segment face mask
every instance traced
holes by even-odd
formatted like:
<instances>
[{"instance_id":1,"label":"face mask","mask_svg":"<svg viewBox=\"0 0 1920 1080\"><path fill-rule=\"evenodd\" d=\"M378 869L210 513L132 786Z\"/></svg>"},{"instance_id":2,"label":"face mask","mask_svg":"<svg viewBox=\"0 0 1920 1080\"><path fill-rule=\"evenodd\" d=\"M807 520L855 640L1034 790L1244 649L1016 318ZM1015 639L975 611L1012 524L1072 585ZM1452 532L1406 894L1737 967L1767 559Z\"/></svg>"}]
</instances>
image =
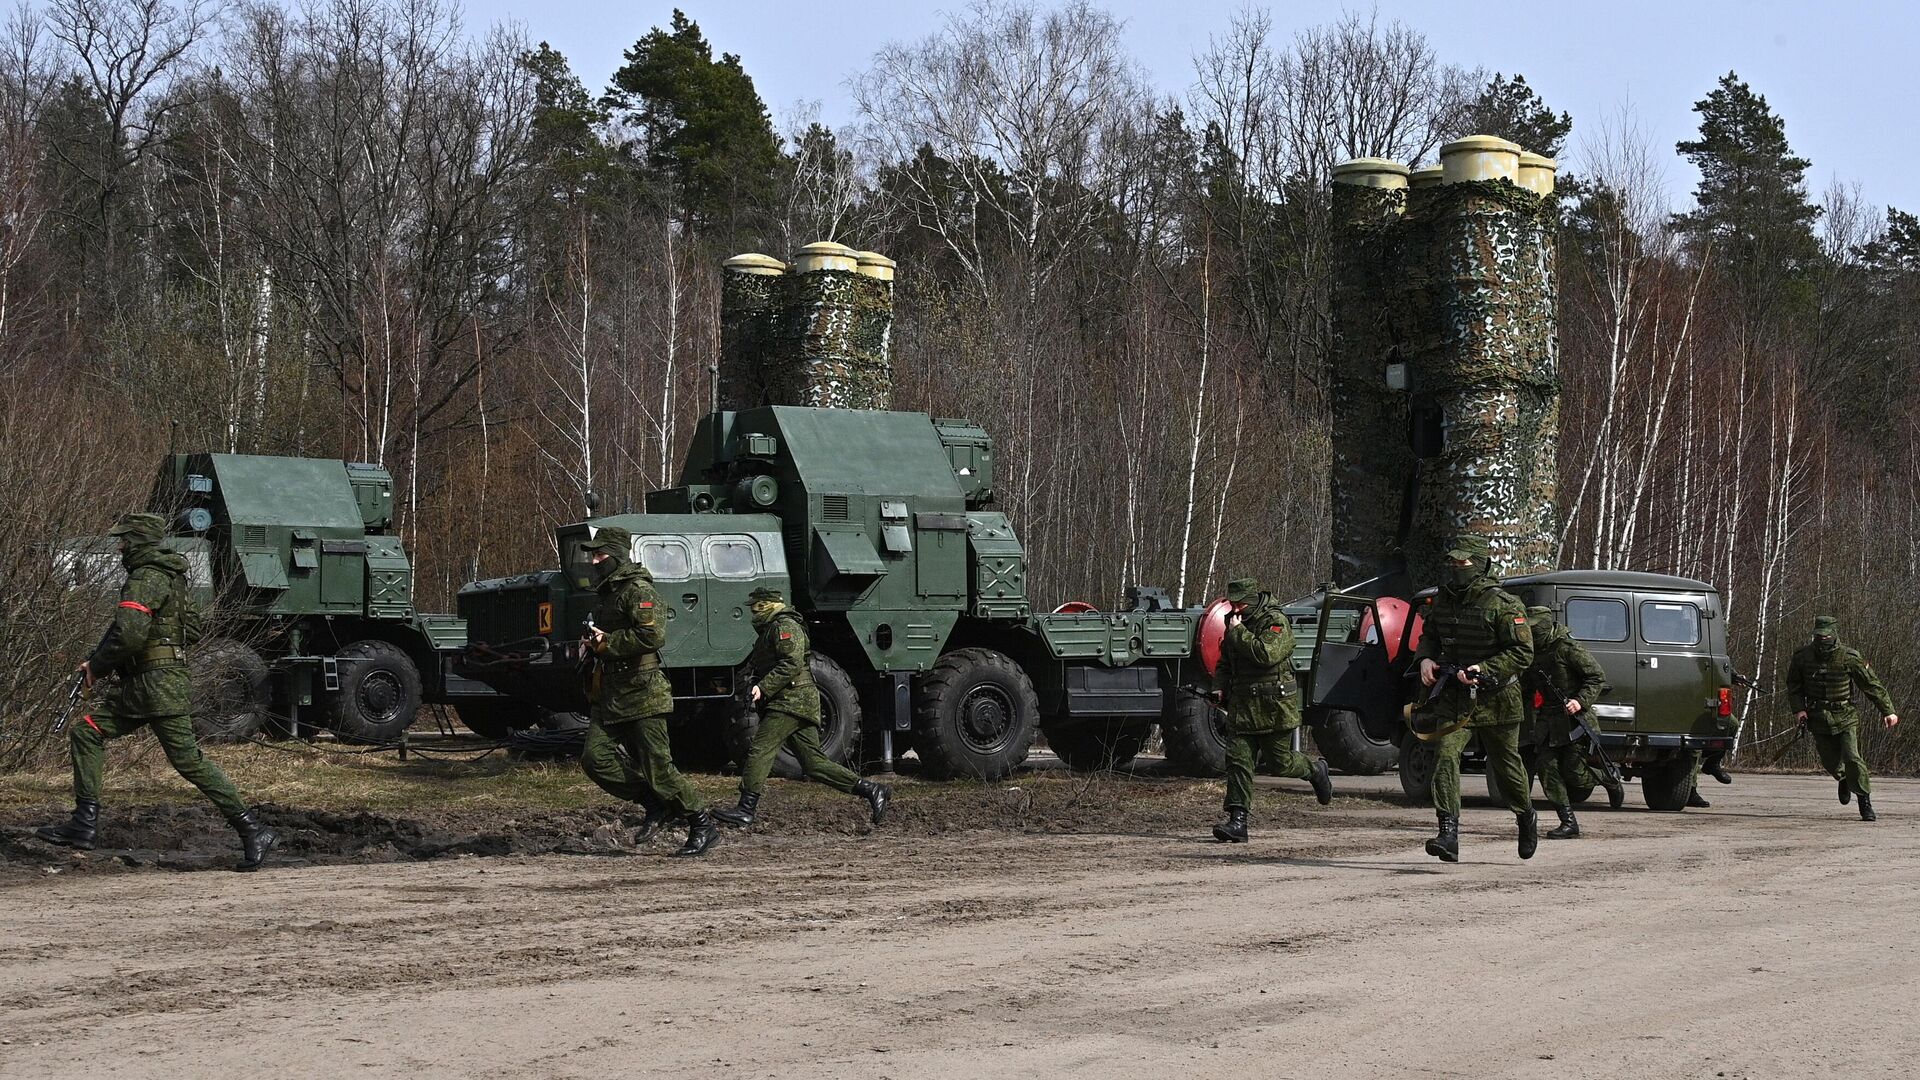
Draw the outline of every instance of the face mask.
<instances>
[{"instance_id":1,"label":"face mask","mask_svg":"<svg viewBox=\"0 0 1920 1080\"><path fill-rule=\"evenodd\" d=\"M1817 636L1813 639L1818 651L1824 654L1830 654L1836 651L1838 647L1837 637L1823 636Z\"/></svg>"},{"instance_id":2,"label":"face mask","mask_svg":"<svg viewBox=\"0 0 1920 1080\"><path fill-rule=\"evenodd\" d=\"M1480 568L1477 561L1470 561L1466 565L1462 566L1449 563L1445 569L1445 580L1447 585L1456 591L1464 589L1480 576Z\"/></svg>"},{"instance_id":3,"label":"face mask","mask_svg":"<svg viewBox=\"0 0 1920 1080\"><path fill-rule=\"evenodd\" d=\"M618 560L612 557L591 564L590 571L592 579L596 584L603 582L617 570L619 565Z\"/></svg>"},{"instance_id":4,"label":"face mask","mask_svg":"<svg viewBox=\"0 0 1920 1080\"><path fill-rule=\"evenodd\" d=\"M759 602L751 605L752 621L756 627L764 626L774 618L785 606L781 604L770 602Z\"/></svg>"}]
</instances>

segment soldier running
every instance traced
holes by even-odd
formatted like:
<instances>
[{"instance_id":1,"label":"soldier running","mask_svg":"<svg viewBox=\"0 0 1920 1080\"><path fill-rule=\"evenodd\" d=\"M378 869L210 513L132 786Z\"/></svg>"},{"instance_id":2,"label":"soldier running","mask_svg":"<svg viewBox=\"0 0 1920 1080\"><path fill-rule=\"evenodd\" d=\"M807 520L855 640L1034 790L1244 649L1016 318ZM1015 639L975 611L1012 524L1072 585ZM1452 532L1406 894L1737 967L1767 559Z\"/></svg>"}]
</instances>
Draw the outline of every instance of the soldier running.
<instances>
[{"instance_id":1,"label":"soldier running","mask_svg":"<svg viewBox=\"0 0 1920 1080\"><path fill-rule=\"evenodd\" d=\"M671 688L661 668L659 654L667 639L660 601L647 568L631 559L633 538L625 528L603 527L580 548L589 557L599 596L587 642L595 656L597 686L591 688L591 721L580 756L584 773L611 796L646 807L640 838L648 838L668 819L685 816L690 831L676 856L701 856L717 841L718 831L699 794L672 763L668 724L674 705ZM618 752L624 746L629 758L623 761Z\"/></svg>"},{"instance_id":2,"label":"soldier running","mask_svg":"<svg viewBox=\"0 0 1920 1080\"><path fill-rule=\"evenodd\" d=\"M1445 579L1424 618L1424 630L1416 653L1421 683L1432 690L1445 676L1451 681L1421 706L1415 728L1439 732L1431 791L1439 826L1438 836L1425 842L1427 853L1450 863L1459 861L1460 757L1467 743L1477 732L1503 799L1517 818L1519 857L1532 858L1538 844L1537 817L1531 806L1529 777L1518 747L1519 729L1526 713L1518 679L1532 663L1534 648L1525 609L1519 600L1500 589L1491 575L1491 550L1483 537L1464 535L1454 538L1446 554Z\"/></svg>"},{"instance_id":3,"label":"soldier running","mask_svg":"<svg viewBox=\"0 0 1920 1080\"><path fill-rule=\"evenodd\" d=\"M190 710L191 690L184 649L197 634L197 616L189 599L186 558L161 546L167 523L156 514L136 513L123 516L109 533L118 539L127 576L111 626L77 673L87 688L109 679L98 708L71 725L69 732L75 808L69 821L36 829L38 838L57 844L91 851L95 845L106 742L150 727L177 773L196 786L221 812L242 841L242 857L237 870L255 871L277 843L277 836L257 818L222 771L203 756L196 742Z\"/></svg>"},{"instance_id":4,"label":"soldier running","mask_svg":"<svg viewBox=\"0 0 1920 1080\"><path fill-rule=\"evenodd\" d=\"M740 828L752 825L775 757L783 746L792 751L806 777L867 801L873 825L881 824L891 796L891 788L863 779L825 755L821 746L822 709L820 696L809 669L809 637L801 614L786 604L784 595L777 589L763 587L754 589L747 597L758 637L749 662L756 681L750 692L751 701L763 711L741 777L737 807L716 809L713 816L723 824Z\"/></svg>"},{"instance_id":5,"label":"soldier running","mask_svg":"<svg viewBox=\"0 0 1920 1080\"><path fill-rule=\"evenodd\" d=\"M1587 788L1597 782L1606 788L1611 807L1618 810L1624 802L1624 786L1610 775L1593 776L1584 758L1598 749L1580 745L1585 732L1573 717L1589 711L1607 687L1602 667L1555 617L1551 608L1536 606L1526 609L1535 651L1534 660L1527 673L1528 688L1541 699L1534 713L1534 742L1531 769L1540 775L1544 793L1555 808L1560 824L1545 834L1548 839L1578 839L1582 834L1566 787L1569 781Z\"/></svg>"},{"instance_id":6,"label":"soldier running","mask_svg":"<svg viewBox=\"0 0 1920 1080\"><path fill-rule=\"evenodd\" d=\"M1248 841L1248 816L1256 767L1270 775L1309 780L1320 805L1331 802L1332 788L1325 759L1312 760L1292 749L1292 738L1302 722L1297 687L1290 665L1296 639L1280 605L1250 577L1229 582L1226 598L1232 606L1216 679L1223 690L1227 717L1226 788L1224 807L1228 819L1212 828L1214 837L1221 842L1244 843Z\"/></svg>"},{"instance_id":7,"label":"soldier running","mask_svg":"<svg viewBox=\"0 0 1920 1080\"><path fill-rule=\"evenodd\" d=\"M1838 801L1845 806L1857 794L1859 816L1864 822L1878 820L1871 802L1869 774L1858 744L1859 716L1852 699L1856 685L1882 715L1883 726L1892 729L1900 720L1886 687L1857 650L1839 642L1836 618L1824 615L1814 619L1812 640L1792 654L1786 675L1787 699L1799 722L1812 736L1822 767L1838 781Z\"/></svg>"}]
</instances>

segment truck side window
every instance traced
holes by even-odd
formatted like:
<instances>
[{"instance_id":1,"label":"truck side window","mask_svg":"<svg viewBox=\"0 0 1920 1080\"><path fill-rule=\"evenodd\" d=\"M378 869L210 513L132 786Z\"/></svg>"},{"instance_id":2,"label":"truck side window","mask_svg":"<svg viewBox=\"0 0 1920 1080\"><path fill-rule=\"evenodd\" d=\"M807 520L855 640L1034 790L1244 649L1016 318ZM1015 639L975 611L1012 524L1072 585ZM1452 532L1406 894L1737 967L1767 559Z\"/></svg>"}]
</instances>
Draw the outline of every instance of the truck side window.
<instances>
[{"instance_id":1,"label":"truck side window","mask_svg":"<svg viewBox=\"0 0 1920 1080\"><path fill-rule=\"evenodd\" d=\"M713 538L708 540L706 546L706 556L710 573L715 577L724 579L753 578L758 572L757 547L750 539L742 538Z\"/></svg>"},{"instance_id":2,"label":"truck side window","mask_svg":"<svg viewBox=\"0 0 1920 1080\"><path fill-rule=\"evenodd\" d=\"M678 540L644 539L636 541L637 552L635 556L657 581L680 581L692 577L691 551L685 542Z\"/></svg>"},{"instance_id":3,"label":"truck side window","mask_svg":"<svg viewBox=\"0 0 1920 1080\"><path fill-rule=\"evenodd\" d=\"M1629 638L1627 605L1624 601L1612 599L1574 598L1568 601L1566 609L1567 624L1573 637L1580 640L1602 642L1624 642Z\"/></svg>"},{"instance_id":4,"label":"truck side window","mask_svg":"<svg viewBox=\"0 0 1920 1080\"><path fill-rule=\"evenodd\" d=\"M1700 641L1700 620L1698 610L1694 604L1685 602L1643 601L1641 605L1642 636L1647 643L1696 646Z\"/></svg>"}]
</instances>

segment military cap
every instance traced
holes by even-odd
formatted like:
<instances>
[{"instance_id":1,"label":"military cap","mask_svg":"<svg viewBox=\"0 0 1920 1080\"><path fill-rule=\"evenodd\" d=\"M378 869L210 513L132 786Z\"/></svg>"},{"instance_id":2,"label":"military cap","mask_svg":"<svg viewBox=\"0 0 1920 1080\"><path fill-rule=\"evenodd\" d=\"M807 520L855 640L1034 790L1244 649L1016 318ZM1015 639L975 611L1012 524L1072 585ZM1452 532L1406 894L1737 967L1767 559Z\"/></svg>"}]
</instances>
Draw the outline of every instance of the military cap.
<instances>
[{"instance_id":1,"label":"military cap","mask_svg":"<svg viewBox=\"0 0 1920 1080\"><path fill-rule=\"evenodd\" d=\"M149 513L128 513L119 518L115 525L109 531L109 535L116 537L125 536L135 540L157 543L164 537L166 530L166 521L158 515Z\"/></svg>"},{"instance_id":2,"label":"military cap","mask_svg":"<svg viewBox=\"0 0 1920 1080\"><path fill-rule=\"evenodd\" d=\"M1226 590L1226 599L1232 603L1244 603L1254 598L1260 593L1260 586L1257 579L1250 577L1231 580L1228 584Z\"/></svg>"},{"instance_id":3,"label":"military cap","mask_svg":"<svg viewBox=\"0 0 1920 1080\"><path fill-rule=\"evenodd\" d=\"M1534 605L1526 607L1526 614L1530 620L1552 619L1555 613L1553 609L1545 606Z\"/></svg>"},{"instance_id":4,"label":"military cap","mask_svg":"<svg viewBox=\"0 0 1920 1080\"><path fill-rule=\"evenodd\" d=\"M748 604L771 603L785 603L784 594L778 589L763 586L753 589L748 596Z\"/></svg>"},{"instance_id":5,"label":"military cap","mask_svg":"<svg viewBox=\"0 0 1920 1080\"><path fill-rule=\"evenodd\" d=\"M588 553L603 551L625 554L631 551L632 535L628 530L614 526L600 528L593 537L582 545L581 550Z\"/></svg>"},{"instance_id":6,"label":"military cap","mask_svg":"<svg viewBox=\"0 0 1920 1080\"><path fill-rule=\"evenodd\" d=\"M1450 542L1445 555L1451 559L1476 558L1490 558L1492 553L1485 537L1473 534L1458 534Z\"/></svg>"},{"instance_id":7,"label":"military cap","mask_svg":"<svg viewBox=\"0 0 1920 1080\"><path fill-rule=\"evenodd\" d=\"M1815 617L1813 627L1813 633L1817 636L1837 636L1837 619L1829 615L1820 615Z\"/></svg>"}]
</instances>

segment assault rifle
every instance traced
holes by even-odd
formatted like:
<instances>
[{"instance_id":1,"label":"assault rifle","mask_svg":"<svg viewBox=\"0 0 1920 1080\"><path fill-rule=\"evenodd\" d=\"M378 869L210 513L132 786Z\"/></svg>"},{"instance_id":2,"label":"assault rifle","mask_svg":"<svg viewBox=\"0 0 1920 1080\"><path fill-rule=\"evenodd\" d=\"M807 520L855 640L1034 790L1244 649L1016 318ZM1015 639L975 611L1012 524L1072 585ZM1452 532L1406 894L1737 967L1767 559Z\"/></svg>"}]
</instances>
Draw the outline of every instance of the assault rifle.
<instances>
[{"instance_id":1,"label":"assault rifle","mask_svg":"<svg viewBox=\"0 0 1920 1080\"><path fill-rule=\"evenodd\" d=\"M65 729L87 690L85 673L76 673L73 678L70 691L50 730L50 734L58 735Z\"/></svg>"},{"instance_id":2,"label":"assault rifle","mask_svg":"<svg viewBox=\"0 0 1920 1080\"><path fill-rule=\"evenodd\" d=\"M1581 708L1568 716L1586 738L1593 752L1599 759L1606 778L1616 785L1623 783L1623 779L1618 769L1606 754L1598 732L1589 719L1587 709ZM1542 694L1548 703L1555 704L1563 714L1567 703L1577 704L1577 700L1564 692L1550 678L1542 677L1539 681Z\"/></svg>"},{"instance_id":3,"label":"assault rifle","mask_svg":"<svg viewBox=\"0 0 1920 1080\"><path fill-rule=\"evenodd\" d=\"M1425 698L1417 706L1409 705L1409 721L1414 734L1421 741L1430 742L1450 734L1466 724L1471 717L1481 691L1496 692L1504 685L1498 678L1483 670L1467 672L1469 665L1449 664L1437 664L1433 686L1426 688ZM1436 723L1426 727L1420 720L1427 708L1437 702L1446 688L1463 673L1468 673L1467 687L1470 704L1449 724L1442 726ZM1409 679L1418 677L1419 665L1415 664L1406 672Z\"/></svg>"}]
</instances>

